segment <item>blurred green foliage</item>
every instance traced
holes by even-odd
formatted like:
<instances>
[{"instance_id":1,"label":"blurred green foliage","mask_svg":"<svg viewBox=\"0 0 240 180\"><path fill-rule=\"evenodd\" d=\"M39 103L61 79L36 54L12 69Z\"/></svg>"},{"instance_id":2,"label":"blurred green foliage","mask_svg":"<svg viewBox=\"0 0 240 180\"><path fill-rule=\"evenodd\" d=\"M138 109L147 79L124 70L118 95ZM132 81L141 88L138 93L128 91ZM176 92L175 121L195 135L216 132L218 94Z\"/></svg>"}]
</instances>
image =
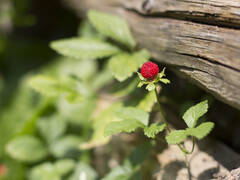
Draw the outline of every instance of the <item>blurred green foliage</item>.
<instances>
[{"instance_id":1,"label":"blurred green foliage","mask_svg":"<svg viewBox=\"0 0 240 180\"><path fill-rule=\"evenodd\" d=\"M138 82L136 72L141 65L150 58L150 54L145 50L133 51L137 46L125 21L120 18L92 11L88 15L92 25L86 19L78 28L77 37L54 41L49 45L64 57L54 54L46 44L39 40L27 40L23 38L7 36L0 32L0 154L0 165L6 166L7 172L0 179L5 180L94 180L102 178L104 180L123 180L142 179L141 167L145 160L151 153L152 145L148 143L136 147L133 152L107 174L101 177L96 167L93 148L107 144L111 138L103 135L108 135L120 132L131 132L141 127L149 138L153 138L164 129L166 125L156 123L148 127L150 114L156 101L154 93L139 89L135 90ZM10 4L7 0L0 3L7 3L9 9L4 13L0 14L0 28L2 19L6 18L15 25L30 25L35 22L33 16L26 14L29 1L14 0ZM108 19L104 24L98 23L102 16ZM110 94L113 99L103 98L105 94ZM117 82L114 77L123 83ZM117 28L118 33L113 29Z\"/></svg>"}]
</instances>

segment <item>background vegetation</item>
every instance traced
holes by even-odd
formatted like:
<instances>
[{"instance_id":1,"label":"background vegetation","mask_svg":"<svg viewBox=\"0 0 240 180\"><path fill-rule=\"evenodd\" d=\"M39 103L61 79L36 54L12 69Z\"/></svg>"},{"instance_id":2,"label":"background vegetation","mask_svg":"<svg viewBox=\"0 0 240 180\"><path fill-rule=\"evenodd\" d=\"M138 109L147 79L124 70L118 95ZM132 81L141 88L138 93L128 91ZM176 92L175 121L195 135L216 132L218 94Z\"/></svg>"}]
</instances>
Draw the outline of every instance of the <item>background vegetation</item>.
<instances>
[{"instance_id":1,"label":"background vegetation","mask_svg":"<svg viewBox=\"0 0 240 180\"><path fill-rule=\"evenodd\" d=\"M102 133L105 123L108 122L112 111L122 103L126 105L141 106L141 102L152 106L153 98L143 89L135 90L137 74L120 85L113 77L106 67L106 58L99 61L92 61L88 59L80 61L59 55L49 48L50 42L57 39L75 36L91 36L94 31L85 20L79 20L68 10L62 7L59 1L39 1L17 0L13 1L3 0L0 4L0 138L0 179L9 180L34 179L60 179L79 180L103 178L104 180L111 179L119 174L125 174L125 176L117 176L121 179L126 178L139 179L140 175L144 179L151 177L153 172L158 166L154 154L163 150L167 145L158 141L151 141L140 132L129 135L114 136L112 140L108 137L101 137L98 133ZM232 125L240 117L239 112L217 101L210 95L168 70L168 77L173 83L163 89L161 99L166 113L175 114L180 117L188 107L204 99L208 99L211 107L208 118L217 124L212 137L221 140L238 152L240 148L240 142L237 138L238 129ZM67 76L80 80L79 88L86 98L80 103L69 103L64 97L51 97L41 96L29 87L29 79L40 72L62 81ZM177 122L170 114L167 119L175 126L180 128L184 127L183 122ZM154 106L151 115L151 122L156 119L157 110ZM230 129L223 135L222 130ZM97 147L108 142L105 146ZM110 171L114 166L114 170Z\"/></svg>"}]
</instances>

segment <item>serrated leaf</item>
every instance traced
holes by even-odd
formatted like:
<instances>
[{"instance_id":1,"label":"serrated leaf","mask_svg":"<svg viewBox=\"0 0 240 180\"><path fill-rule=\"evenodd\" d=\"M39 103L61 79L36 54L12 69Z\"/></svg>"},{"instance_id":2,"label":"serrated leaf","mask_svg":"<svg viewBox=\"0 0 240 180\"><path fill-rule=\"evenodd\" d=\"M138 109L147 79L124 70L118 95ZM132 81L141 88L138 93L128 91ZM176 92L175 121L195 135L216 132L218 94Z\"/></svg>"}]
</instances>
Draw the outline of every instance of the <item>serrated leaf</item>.
<instances>
[{"instance_id":1,"label":"serrated leaf","mask_svg":"<svg viewBox=\"0 0 240 180\"><path fill-rule=\"evenodd\" d=\"M149 91L153 91L156 87L154 83L149 83L146 87L147 90Z\"/></svg>"},{"instance_id":2,"label":"serrated leaf","mask_svg":"<svg viewBox=\"0 0 240 180\"><path fill-rule=\"evenodd\" d=\"M69 135L67 136L63 136L65 137L61 138L54 142L50 145L50 151L56 158L69 157L74 157L78 155L79 154L79 150L78 148L79 144L83 141L80 138L80 137L73 135Z\"/></svg>"},{"instance_id":3,"label":"serrated leaf","mask_svg":"<svg viewBox=\"0 0 240 180\"><path fill-rule=\"evenodd\" d=\"M137 106L137 108L141 109L147 112L151 112L152 109L154 105L157 101L156 96L154 91L149 91L151 92L148 92L146 96L141 100Z\"/></svg>"},{"instance_id":4,"label":"serrated leaf","mask_svg":"<svg viewBox=\"0 0 240 180\"><path fill-rule=\"evenodd\" d=\"M144 126L142 123L135 119L130 119L128 120L129 119L120 121L112 122L106 125L104 132L105 137L106 136L109 136L115 134L117 134L123 132L129 133L133 132L137 129L141 127L145 127Z\"/></svg>"},{"instance_id":5,"label":"serrated leaf","mask_svg":"<svg viewBox=\"0 0 240 180\"><path fill-rule=\"evenodd\" d=\"M178 144L182 142L187 138L187 134L185 130L177 130L173 131L166 136L166 140L168 144Z\"/></svg>"},{"instance_id":6,"label":"serrated leaf","mask_svg":"<svg viewBox=\"0 0 240 180\"><path fill-rule=\"evenodd\" d=\"M21 136L9 142L6 147L6 151L9 155L11 157L17 160L24 162L30 162L32 163L37 162L45 158L48 154L48 152L46 148L41 141L37 138L33 136L27 135L23 136Z\"/></svg>"},{"instance_id":7,"label":"serrated leaf","mask_svg":"<svg viewBox=\"0 0 240 180\"><path fill-rule=\"evenodd\" d=\"M184 113L183 117L182 117L189 128L191 128L195 127L199 118L205 114L208 110L208 101L206 100L204 101L203 101L199 103L198 104L191 107Z\"/></svg>"},{"instance_id":8,"label":"serrated leaf","mask_svg":"<svg viewBox=\"0 0 240 180\"><path fill-rule=\"evenodd\" d=\"M188 128L186 131L187 135L193 136L199 139L201 139L208 135L210 133L214 126L214 123L210 122L205 122L201 124L198 127L194 128Z\"/></svg>"},{"instance_id":9,"label":"serrated leaf","mask_svg":"<svg viewBox=\"0 0 240 180\"><path fill-rule=\"evenodd\" d=\"M155 123L151 124L149 127L145 127L144 129L144 133L147 137L151 138L155 138L155 137L159 132L163 131L166 125L167 124L161 123Z\"/></svg>"},{"instance_id":10,"label":"serrated leaf","mask_svg":"<svg viewBox=\"0 0 240 180\"><path fill-rule=\"evenodd\" d=\"M66 122L58 116L52 116L50 117L42 118L37 121L37 127L40 133L48 143L50 143L52 142L63 135L65 133L67 126Z\"/></svg>"},{"instance_id":11,"label":"serrated leaf","mask_svg":"<svg viewBox=\"0 0 240 180\"><path fill-rule=\"evenodd\" d=\"M117 55L112 57L109 61L109 66L112 73L116 79L120 81L124 81L125 80L133 75L133 73L137 71L139 67L141 67L143 63L147 61L150 56L147 52L146 50L142 50L133 54L123 53Z\"/></svg>"},{"instance_id":12,"label":"serrated leaf","mask_svg":"<svg viewBox=\"0 0 240 180\"><path fill-rule=\"evenodd\" d=\"M61 176L58 173L56 169L52 163L49 163L48 162L38 165L31 169L31 170L28 177L29 180L51 180L49 179L54 180L61 180Z\"/></svg>"},{"instance_id":13,"label":"serrated leaf","mask_svg":"<svg viewBox=\"0 0 240 180\"><path fill-rule=\"evenodd\" d=\"M71 38L67 39L58 40L51 42L50 47L56 51L60 54L69 57L79 59L94 59L106 57L119 53L120 50L116 47L108 43L95 38Z\"/></svg>"},{"instance_id":14,"label":"serrated leaf","mask_svg":"<svg viewBox=\"0 0 240 180\"><path fill-rule=\"evenodd\" d=\"M74 169L75 165L76 165L74 160L70 159L61 159L54 163L54 166L56 170L59 175L63 176L69 173Z\"/></svg>"},{"instance_id":15,"label":"serrated leaf","mask_svg":"<svg viewBox=\"0 0 240 180\"><path fill-rule=\"evenodd\" d=\"M98 31L103 34L125 45L131 49L132 49L136 46L136 42L133 37L129 29L128 25L125 21L125 20L119 17L109 14L93 10L90 10L88 13L88 19L97 30Z\"/></svg>"},{"instance_id":16,"label":"serrated leaf","mask_svg":"<svg viewBox=\"0 0 240 180\"><path fill-rule=\"evenodd\" d=\"M124 120L133 120L131 119L139 121L141 123L146 126L148 125L149 117L149 113L148 113L141 109L133 107L123 107L116 109L115 113L117 117L122 118Z\"/></svg>"}]
</instances>

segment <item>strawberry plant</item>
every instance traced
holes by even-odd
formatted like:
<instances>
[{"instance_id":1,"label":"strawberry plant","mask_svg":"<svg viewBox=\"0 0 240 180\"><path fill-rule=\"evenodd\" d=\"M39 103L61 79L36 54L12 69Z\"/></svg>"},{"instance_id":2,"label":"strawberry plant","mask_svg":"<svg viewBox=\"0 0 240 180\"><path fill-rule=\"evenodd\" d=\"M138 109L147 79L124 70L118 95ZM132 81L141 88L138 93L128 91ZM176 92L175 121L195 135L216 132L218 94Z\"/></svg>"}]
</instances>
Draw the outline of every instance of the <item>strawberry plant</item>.
<instances>
[{"instance_id":1,"label":"strawberry plant","mask_svg":"<svg viewBox=\"0 0 240 180\"><path fill-rule=\"evenodd\" d=\"M78 179L83 180L93 180L98 178L98 174L90 165L90 149L109 143L113 135L120 133L132 133L136 131L143 133L149 141L136 147L125 160L103 176L101 180L126 179L141 179L141 167L143 163L149 156L159 133L166 133L165 139L168 144L177 146L186 158L186 166L189 171L189 180L191 175L187 158L194 150L195 141L204 138L211 131L214 126L213 122L203 122L198 119L208 112L208 102L205 100L189 108L182 117L186 125L186 129L176 130L171 128L165 117L160 97L162 88L171 82L166 77L165 67L160 73L158 65L151 58L150 52L145 49L139 49L127 23L122 18L90 9L88 13L88 19L81 26L76 37L57 40L50 43L50 47L63 56L37 73L32 73L24 78L21 89L21 96L16 104L19 109L18 114L27 109L32 108L31 112L15 131L0 143L5 146L5 151L9 157L24 164L23 168L28 168L27 175L29 180L39 179L44 180L50 179L55 180L65 179L72 180ZM113 102L109 102L107 107L99 110L97 105L101 98L101 91L104 87L110 96L117 98ZM151 121L151 115L156 102L162 119L158 121ZM192 140L192 149L187 150L183 142L189 138ZM25 103L20 109L18 103L28 98L30 103ZM128 96L140 92L140 97ZM32 97L37 95L37 100Z\"/></svg>"}]
</instances>

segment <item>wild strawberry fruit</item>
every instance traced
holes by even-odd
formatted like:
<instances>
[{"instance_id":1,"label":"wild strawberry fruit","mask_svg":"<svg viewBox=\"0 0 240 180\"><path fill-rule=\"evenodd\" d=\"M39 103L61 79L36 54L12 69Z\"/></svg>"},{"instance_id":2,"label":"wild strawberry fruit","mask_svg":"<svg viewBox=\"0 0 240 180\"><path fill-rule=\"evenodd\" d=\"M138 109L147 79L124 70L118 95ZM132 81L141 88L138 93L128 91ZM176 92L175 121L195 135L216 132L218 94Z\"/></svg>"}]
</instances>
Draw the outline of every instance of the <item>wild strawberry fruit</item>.
<instances>
[{"instance_id":1,"label":"wild strawberry fruit","mask_svg":"<svg viewBox=\"0 0 240 180\"><path fill-rule=\"evenodd\" d=\"M159 71L158 65L154 63L149 61L150 62L146 62L142 65L141 70L141 75L145 78L149 80L153 80L158 75Z\"/></svg>"}]
</instances>

